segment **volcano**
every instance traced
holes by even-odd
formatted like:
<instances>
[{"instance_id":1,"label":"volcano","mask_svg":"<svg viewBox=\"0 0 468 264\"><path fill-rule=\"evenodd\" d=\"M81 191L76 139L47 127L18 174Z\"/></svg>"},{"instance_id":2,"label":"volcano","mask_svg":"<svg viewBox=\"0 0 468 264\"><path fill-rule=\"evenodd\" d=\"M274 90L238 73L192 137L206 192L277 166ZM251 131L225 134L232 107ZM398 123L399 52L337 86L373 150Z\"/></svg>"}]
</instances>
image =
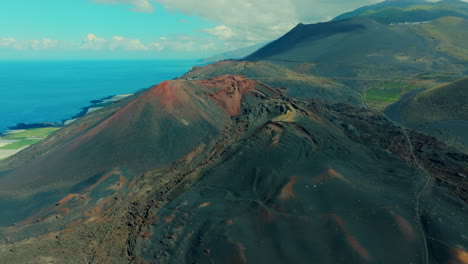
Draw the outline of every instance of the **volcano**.
<instances>
[{"instance_id":1,"label":"volcano","mask_svg":"<svg viewBox=\"0 0 468 264\"><path fill-rule=\"evenodd\" d=\"M450 262L463 253L463 221L466 217L467 186L466 181L468 157L425 135L399 127L376 111L313 99L299 100L285 96L282 91L240 76L225 75L210 79L191 81L174 80L161 83L123 105L101 110L89 115L21 154L2 163L1 190L2 227L0 231L5 240L0 252L5 263L24 262L39 259L77 263L85 259L90 262L181 263L229 263L283 263L291 260L301 263L312 258L322 263L377 262L423 262L427 259Z\"/></svg>"}]
</instances>

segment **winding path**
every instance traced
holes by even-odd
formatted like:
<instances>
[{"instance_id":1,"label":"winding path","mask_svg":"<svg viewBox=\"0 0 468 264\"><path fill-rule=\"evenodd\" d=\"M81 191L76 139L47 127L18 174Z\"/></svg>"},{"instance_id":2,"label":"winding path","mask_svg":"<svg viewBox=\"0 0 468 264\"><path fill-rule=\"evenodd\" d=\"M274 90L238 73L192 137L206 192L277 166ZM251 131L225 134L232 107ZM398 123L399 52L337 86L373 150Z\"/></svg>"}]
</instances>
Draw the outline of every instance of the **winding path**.
<instances>
[{"instance_id":1,"label":"winding path","mask_svg":"<svg viewBox=\"0 0 468 264\"><path fill-rule=\"evenodd\" d=\"M383 115L386 120L401 128L403 135L405 136L410 153L417 167L423 172L426 177L424 184L421 190L417 193L416 200L416 208L415 208L418 225L421 233L422 233L424 242L424 251L425 259L424 263L429 264L431 263L430 260L428 245L428 237L421 222L421 217L422 213L420 205L421 197L426 191L430 181L431 181L432 177L428 171L422 166L414 153L414 148L410 138L407 132L407 129L400 124L394 121L389 118L384 114ZM374 111L379 111L374 109L367 104L362 93L360 93L363 104L365 107Z\"/></svg>"}]
</instances>

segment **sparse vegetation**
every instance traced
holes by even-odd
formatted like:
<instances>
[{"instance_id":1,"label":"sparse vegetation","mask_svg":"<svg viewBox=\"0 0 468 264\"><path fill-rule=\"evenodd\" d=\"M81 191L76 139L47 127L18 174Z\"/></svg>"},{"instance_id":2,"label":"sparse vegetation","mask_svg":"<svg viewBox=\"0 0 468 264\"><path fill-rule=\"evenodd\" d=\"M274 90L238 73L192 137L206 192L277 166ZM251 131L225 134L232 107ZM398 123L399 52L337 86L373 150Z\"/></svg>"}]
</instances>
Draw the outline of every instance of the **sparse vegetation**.
<instances>
[{"instance_id":1,"label":"sparse vegetation","mask_svg":"<svg viewBox=\"0 0 468 264\"><path fill-rule=\"evenodd\" d=\"M54 132L60 128L57 127L48 127L44 128L40 128L28 129L24 131L21 132L8 134L2 137L0 137L0 139L11 140L25 139L33 137L36 138L44 138L50 135Z\"/></svg>"},{"instance_id":2,"label":"sparse vegetation","mask_svg":"<svg viewBox=\"0 0 468 264\"><path fill-rule=\"evenodd\" d=\"M399 4L384 2L374 5L358 9L354 11L343 14L335 18L334 20L346 19L346 18L367 16L382 23L388 24L395 23L415 22L430 21L445 16L456 16L466 18L468 18L468 10L465 3L462 2L458 3L453 2L449 4L443 1L434 3L427 2L423 4L417 3L413 3L409 2L400 2Z\"/></svg>"},{"instance_id":3,"label":"sparse vegetation","mask_svg":"<svg viewBox=\"0 0 468 264\"><path fill-rule=\"evenodd\" d=\"M40 139L24 139L26 140L22 140L3 146L4 147L0 147L0 149L19 149L25 146L28 146L36 143L40 141Z\"/></svg>"},{"instance_id":4,"label":"sparse vegetation","mask_svg":"<svg viewBox=\"0 0 468 264\"><path fill-rule=\"evenodd\" d=\"M413 90L421 88L420 86L415 85L402 82L384 82L380 84L370 88L366 90L364 94L364 98L367 104L376 109L381 110L385 109L389 105L395 102L403 95Z\"/></svg>"},{"instance_id":5,"label":"sparse vegetation","mask_svg":"<svg viewBox=\"0 0 468 264\"><path fill-rule=\"evenodd\" d=\"M53 133L59 129L59 127L47 127L43 128L39 128L27 129L23 131L15 133L11 133L1 136L0 140L9 140L13 141L9 144L4 145L0 147L0 150L18 150L18 151L24 147L32 145L42 140ZM2 157L0 160L5 158L7 157ZM12 152L11 155L12 155L16 152Z\"/></svg>"},{"instance_id":6,"label":"sparse vegetation","mask_svg":"<svg viewBox=\"0 0 468 264\"><path fill-rule=\"evenodd\" d=\"M400 96L400 91L385 90L375 89L371 89L365 92L365 99L368 100L380 101L389 102L393 102L397 100Z\"/></svg>"}]
</instances>

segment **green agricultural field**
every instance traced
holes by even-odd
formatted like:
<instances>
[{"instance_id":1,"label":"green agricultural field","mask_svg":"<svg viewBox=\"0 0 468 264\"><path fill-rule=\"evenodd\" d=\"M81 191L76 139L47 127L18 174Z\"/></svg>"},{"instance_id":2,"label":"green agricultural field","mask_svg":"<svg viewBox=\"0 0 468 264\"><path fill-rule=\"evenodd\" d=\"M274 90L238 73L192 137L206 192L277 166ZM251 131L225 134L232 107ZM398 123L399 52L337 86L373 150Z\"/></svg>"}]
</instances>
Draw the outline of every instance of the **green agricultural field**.
<instances>
[{"instance_id":1,"label":"green agricultural field","mask_svg":"<svg viewBox=\"0 0 468 264\"><path fill-rule=\"evenodd\" d=\"M60 128L56 127L47 127L45 128L40 128L28 129L24 131L21 132L8 134L2 137L0 137L0 139L3 139L8 140L8 139L12 140L25 139L33 137L36 138L44 138L50 135L54 132Z\"/></svg>"},{"instance_id":2,"label":"green agricultural field","mask_svg":"<svg viewBox=\"0 0 468 264\"><path fill-rule=\"evenodd\" d=\"M7 134L1 137L0 136L0 140L14 140L13 142L7 145L0 147L0 150L19 150L24 147L32 145L44 139L59 129L58 127L47 127L45 128L40 128L28 129L17 133L13 133Z\"/></svg>"},{"instance_id":3,"label":"green agricultural field","mask_svg":"<svg viewBox=\"0 0 468 264\"><path fill-rule=\"evenodd\" d=\"M382 110L387 106L395 102L403 95L410 91L421 88L422 87L410 84L401 82L384 82L380 84L370 88L365 91L364 95L364 99L368 105L372 107L377 109Z\"/></svg>"},{"instance_id":4,"label":"green agricultural field","mask_svg":"<svg viewBox=\"0 0 468 264\"><path fill-rule=\"evenodd\" d=\"M397 100L400 96L400 91L394 92L396 91L391 91L376 89L371 89L367 91L366 92L364 97L366 101L372 100L375 101L389 102L391 103Z\"/></svg>"},{"instance_id":5,"label":"green agricultural field","mask_svg":"<svg viewBox=\"0 0 468 264\"><path fill-rule=\"evenodd\" d=\"M28 146L36 143L42 140L38 139L24 139L26 140L22 140L0 147L0 149L8 150L6 149L19 149L25 146Z\"/></svg>"}]
</instances>

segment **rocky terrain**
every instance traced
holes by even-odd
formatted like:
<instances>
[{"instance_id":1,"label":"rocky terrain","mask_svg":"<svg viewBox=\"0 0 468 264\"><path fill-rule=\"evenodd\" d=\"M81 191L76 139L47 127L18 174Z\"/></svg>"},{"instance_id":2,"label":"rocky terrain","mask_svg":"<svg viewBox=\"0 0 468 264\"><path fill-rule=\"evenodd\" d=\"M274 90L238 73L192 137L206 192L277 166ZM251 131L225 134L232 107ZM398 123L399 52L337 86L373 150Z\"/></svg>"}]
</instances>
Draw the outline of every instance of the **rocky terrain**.
<instances>
[{"instance_id":1,"label":"rocky terrain","mask_svg":"<svg viewBox=\"0 0 468 264\"><path fill-rule=\"evenodd\" d=\"M428 259L441 263L454 263L465 254L468 186L466 182L468 156L448 147L431 137L396 126L377 111L314 99L300 100L287 97L279 90L239 76L226 75L211 79L196 81L169 81L156 86L122 107L97 111L65 128L39 144L55 147L44 153L38 153L40 146L22 151L22 164L11 159L2 163L1 190L3 212L8 212L0 230L3 240L0 253L5 263L120 263L124 262L139 263L281 263L292 260L300 263L312 258L322 263L376 262L398 263L403 262L425 263ZM151 136L142 146L132 141L131 134L136 134L139 140ZM114 137L108 140L103 136L118 135L126 144L120 144Z\"/></svg>"}]
</instances>

